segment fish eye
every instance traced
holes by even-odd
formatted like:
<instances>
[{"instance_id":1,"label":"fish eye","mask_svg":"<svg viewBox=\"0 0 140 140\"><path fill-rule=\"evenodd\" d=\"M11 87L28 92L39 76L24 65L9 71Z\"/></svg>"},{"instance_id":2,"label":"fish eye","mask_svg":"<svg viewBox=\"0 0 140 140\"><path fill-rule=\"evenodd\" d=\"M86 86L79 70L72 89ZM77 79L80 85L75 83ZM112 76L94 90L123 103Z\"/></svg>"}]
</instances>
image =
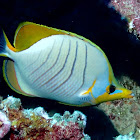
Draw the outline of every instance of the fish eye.
<instances>
[{"instance_id":1,"label":"fish eye","mask_svg":"<svg viewBox=\"0 0 140 140\"><path fill-rule=\"evenodd\" d=\"M109 93L113 93L116 89L117 88L113 85L110 85L109 89Z\"/></svg>"}]
</instances>

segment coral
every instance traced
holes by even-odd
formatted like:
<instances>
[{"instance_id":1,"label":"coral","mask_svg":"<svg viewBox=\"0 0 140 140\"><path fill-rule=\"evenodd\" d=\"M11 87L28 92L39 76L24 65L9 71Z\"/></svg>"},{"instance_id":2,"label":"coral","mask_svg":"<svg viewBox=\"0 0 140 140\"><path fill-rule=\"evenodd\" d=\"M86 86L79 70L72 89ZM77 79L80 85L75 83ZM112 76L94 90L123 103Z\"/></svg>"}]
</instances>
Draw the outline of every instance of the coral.
<instances>
[{"instance_id":1,"label":"coral","mask_svg":"<svg viewBox=\"0 0 140 140\"><path fill-rule=\"evenodd\" d=\"M34 109L25 109L22 107L20 99L15 98L11 96L9 96L9 97L2 101L0 105L0 108L4 111L11 122L10 140L28 140L26 139L35 140L60 140L64 139L71 140L82 140L80 139L86 140L90 140L90 138L88 135L84 134L84 129L86 125L86 116L80 112L76 111L72 114L69 113L71 112L65 111L62 117L59 113L55 113L53 117L49 117L47 113L42 107L38 107Z\"/></svg>"},{"instance_id":2,"label":"coral","mask_svg":"<svg viewBox=\"0 0 140 140\"><path fill-rule=\"evenodd\" d=\"M125 136L120 135L114 138L116 139L113 140L136 140L133 135L134 134L130 132L128 135L123 135Z\"/></svg>"},{"instance_id":3,"label":"coral","mask_svg":"<svg viewBox=\"0 0 140 140\"><path fill-rule=\"evenodd\" d=\"M0 139L4 137L9 131L11 126L11 123L7 117L4 112L0 111Z\"/></svg>"},{"instance_id":4,"label":"coral","mask_svg":"<svg viewBox=\"0 0 140 140\"><path fill-rule=\"evenodd\" d=\"M115 127L121 135L126 135L130 132L135 132L134 134L137 139L140 139L140 103L139 105L140 99L140 88L137 84L136 82L135 82L131 79L125 76L121 77L122 78L117 80L122 81L119 83L125 87L125 88L130 89L132 90L135 96L133 97L135 98L127 99L123 99L112 101L111 101L104 103L100 104L99 107L101 109L105 112L110 119L114 125Z\"/></svg>"},{"instance_id":5,"label":"coral","mask_svg":"<svg viewBox=\"0 0 140 140\"><path fill-rule=\"evenodd\" d=\"M129 25L128 23L129 29L129 31L133 31L134 29L134 33L138 35L138 38L140 38L140 1L138 0L111 0L111 4L110 2L109 6L114 6L116 10L120 12L121 15L126 17L128 19Z\"/></svg>"}]
</instances>

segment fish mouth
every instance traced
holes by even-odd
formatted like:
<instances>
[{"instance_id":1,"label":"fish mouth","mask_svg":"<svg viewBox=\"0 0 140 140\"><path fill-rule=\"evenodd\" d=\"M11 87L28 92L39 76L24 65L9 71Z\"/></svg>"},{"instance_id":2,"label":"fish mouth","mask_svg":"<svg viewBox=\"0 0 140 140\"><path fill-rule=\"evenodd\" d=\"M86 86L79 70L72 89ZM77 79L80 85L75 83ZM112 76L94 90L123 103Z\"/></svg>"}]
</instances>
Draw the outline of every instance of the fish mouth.
<instances>
[{"instance_id":1,"label":"fish mouth","mask_svg":"<svg viewBox=\"0 0 140 140\"><path fill-rule=\"evenodd\" d=\"M130 95L134 97L136 95L134 93L130 93L132 94Z\"/></svg>"},{"instance_id":2,"label":"fish mouth","mask_svg":"<svg viewBox=\"0 0 140 140\"><path fill-rule=\"evenodd\" d=\"M119 90L123 91L119 94L122 95L119 97L124 98L133 98L134 97L134 93L132 92L133 91L125 88L119 88Z\"/></svg>"},{"instance_id":3,"label":"fish mouth","mask_svg":"<svg viewBox=\"0 0 140 140\"><path fill-rule=\"evenodd\" d=\"M128 95L127 94L126 98L133 98L135 96L132 94Z\"/></svg>"},{"instance_id":4,"label":"fish mouth","mask_svg":"<svg viewBox=\"0 0 140 140\"><path fill-rule=\"evenodd\" d=\"M124 98L133 98L134 97L134 93L130 90L127 90L127 91Z\"/></svg>"}]
</instances>

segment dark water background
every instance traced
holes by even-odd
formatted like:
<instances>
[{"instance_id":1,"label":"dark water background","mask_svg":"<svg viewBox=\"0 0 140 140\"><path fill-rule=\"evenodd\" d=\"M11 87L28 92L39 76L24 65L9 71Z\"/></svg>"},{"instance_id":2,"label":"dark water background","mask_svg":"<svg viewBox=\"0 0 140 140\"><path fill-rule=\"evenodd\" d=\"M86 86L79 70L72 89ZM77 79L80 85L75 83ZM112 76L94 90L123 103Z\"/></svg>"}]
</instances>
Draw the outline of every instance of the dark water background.
<instances>
[{"instance_id":1,"label":"dark water background","mask_svg":"<svg viewBox=\"0 0 140 140\"><path fill-rule=\"evenodd\" d=\"M94 42L102 48L106 54L113 68L116 77L119 77L123 75L127 75L134 80L140 85L140 41L132 34L127 31L127 23L125 19L121 21L121 16L114 10L107 7L109 0L36 0L32 1L26 0L0 0L0 25L4 30L11 44L13 41L15 31L19 23L24 21L28 21L53 27L76 33L85 37L89 39ZM84 133L91 135L92 140L111 140L114 135L115 137L118 133L113 127L108 118L103 112L94 107L77 108L58 104L57 102L45 99L25 97L16 93L9 88L5 82L2 75L2 64L3 58L0 58L0 95L5 98L10 95L21 98L24 108L34 108L38 106L44 107L47 112L58 112L62 113L67 110L73 112L73 110L80 110L87 115L87 126Z\"/></svg>"}]
</instances>

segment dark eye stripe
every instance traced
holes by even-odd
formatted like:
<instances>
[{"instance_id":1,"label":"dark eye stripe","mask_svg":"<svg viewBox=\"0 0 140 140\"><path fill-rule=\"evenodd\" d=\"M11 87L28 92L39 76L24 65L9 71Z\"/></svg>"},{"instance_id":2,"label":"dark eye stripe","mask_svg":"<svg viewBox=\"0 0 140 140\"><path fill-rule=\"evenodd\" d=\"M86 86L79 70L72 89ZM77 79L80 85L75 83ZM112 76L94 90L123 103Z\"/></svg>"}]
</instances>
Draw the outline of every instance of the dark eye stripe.
<instances>
[{"instance_id":1,"label":"dark eye stripe","mask_svg":"<svg viewBox=\"0 0 140 140\"><path fill-rule=\"evenodd\" d=\"M110 85L110 86L109 90L111 94L112 93L116 90L116 88L114 85Z\"/></svg>"}]
</instances>

